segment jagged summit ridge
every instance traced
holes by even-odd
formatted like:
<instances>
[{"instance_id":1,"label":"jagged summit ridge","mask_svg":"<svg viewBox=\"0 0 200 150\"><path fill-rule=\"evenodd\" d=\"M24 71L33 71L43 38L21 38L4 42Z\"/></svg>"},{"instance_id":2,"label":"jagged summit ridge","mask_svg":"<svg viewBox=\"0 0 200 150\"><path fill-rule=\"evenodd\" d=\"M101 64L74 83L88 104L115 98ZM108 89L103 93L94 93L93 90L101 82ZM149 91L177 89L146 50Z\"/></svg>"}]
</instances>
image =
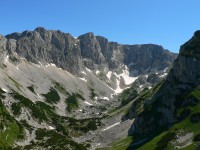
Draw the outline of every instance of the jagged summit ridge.
<instances>
[{"instance_id":1,"label":"jagged summit ridge","mask_svg":"<svg viewBox=\"0 0 200 150\"><path fill-rule=\"evenodd\" d=\"M37 27L34 31L25 31L21 33L15 33L7 35L6 37L8 40L15 39L12 43L16 43L15 46L13 45L11 52L16 52L20 56L34 63L39 63L37 62L46 63L54 63L59 67L67 70L74 74L79 74L80 70L85 66L92 70L100 70L105 71L112 70L118 72L122 72L125 64L129 68L130 72L133 72L132 75L137 75L143 73L147 73L151 70L160 68L163 69L169 67L170 65L176 57L176 54L167 51L160 46L155 45L151 44L137 45L123 45L116 42L110 42L105 38L101 36L96 36L91 32L85 34L78 37L77 39L68 33L64 33L58 30L47 30L41 27Z\"/></svg>"}]
</instances>

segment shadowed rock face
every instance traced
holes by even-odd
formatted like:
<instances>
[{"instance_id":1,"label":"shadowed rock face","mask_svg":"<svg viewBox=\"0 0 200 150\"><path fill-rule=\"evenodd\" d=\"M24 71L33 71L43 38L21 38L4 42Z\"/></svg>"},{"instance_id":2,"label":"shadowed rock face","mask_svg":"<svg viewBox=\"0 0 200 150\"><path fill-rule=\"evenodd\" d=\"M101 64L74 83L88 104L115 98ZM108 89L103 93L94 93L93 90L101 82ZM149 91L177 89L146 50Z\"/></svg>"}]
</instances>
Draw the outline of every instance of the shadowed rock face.
<instances>
[{"instance_id":1,"label":"shadowed rock face","mask_svg":"<svg viewBox=\"0 0 200 150\"><path fill-rule=\"evenodd\" d=\"M135 116L136 119L130 130L129 134L133 134L137 133L142 134L152 133L157 129L161 127L168 127L173 124L177 121L175 114L175 112L178 106L176 101L180 99L183 95L194 89L200 85L200 47L200 31L197 31L191 39L183 45L182 45L180 49L180 53L168 75L165 82L162 85L159 91L149 100L151 105L152 109L146 110L142 113L136 117L134 112L134 104L130 112L132 113L131 117ZM155 116L159 114L161 116ZM148 115L148 119L146 118Z\"/></svg>"},{"instance_id":2,"label":"shadowed rock face","mask_svg":"<svg viewBox=\"0 0 200 150\"><path fill-rule=\"evenodd\" d=\"M200 84L200 66L199 68L200 62L200 31L196 31L193 37L187 42L183 45L182 45L180 50L180 54L177 59L174 63L174 65L167 79L168 82L178 83L191 85L192 86L196 86Z\"/></svg>"},{"instance_id":3,"label":"shadowed rock face","mask_svg":"<svg viewBox=\"0 0 200 150\"><path fill-rule=\"evenodd\" d=\"M132 73L132 75L136 75L148 73L153 70L158 70L166 68L171 66L173 62L177 55L168 51L164 49L160 46L151 44L137 45L122 45L115 42L110 42L105 38L100 36L96 36L92 33L88 33L80 36L77 39L67 33L62 32L57 30L46 30L42 27L38 27L33 31L25 31L21 33L13 33L5 37L2 41L8 41L4 44L10 53L16 52L20 56L25 58L30 61L34 63L54 63L59 67L65 69L74 74L78 74L83 66L85 66L92 70L97 70L105 71L112 70L117 72L121 72L125 67L126 64Z\"/></svg>"},{"instance_id":4,"label":"shadowed rock face","mask_svg":"<svg viewBox=\"0 0 200 150\"><path fill-rule=\"evenodd\" d=\"M162 46L155 45L151 44L146 44L142 45L135 45L129 46L131 45L125 46L123 46L125 56L124 63L129 66L130 70L134 72L134 70L138 70L138 74L148 73L155 69L160 70L161 70L170 66L171 62L176 58L176 54L174 54L166 50L164 50Z\"/></svg>"}]
</instances>

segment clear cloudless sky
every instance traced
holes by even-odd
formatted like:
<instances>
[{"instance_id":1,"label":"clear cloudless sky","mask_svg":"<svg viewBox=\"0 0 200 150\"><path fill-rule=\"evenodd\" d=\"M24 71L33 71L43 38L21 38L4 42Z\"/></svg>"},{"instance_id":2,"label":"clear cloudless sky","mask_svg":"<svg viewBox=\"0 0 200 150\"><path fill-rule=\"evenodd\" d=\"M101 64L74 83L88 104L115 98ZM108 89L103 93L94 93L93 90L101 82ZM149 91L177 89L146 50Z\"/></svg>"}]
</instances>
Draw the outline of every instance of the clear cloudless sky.
<instances>
[{"instance_id":1,"label":"clear cloudless sky","mask_svg":"<svg viewBox=\"0 0 200 150\"><path fill-rule=\"evenodd\" d=\"M178 53L180 45L189 40L195 31L200 29L200 0L1 0L0 19L1 19L0 26L0 33L4 35L14 32L21 32L25 30L34 30L36 27L41 26L47 29L61 30L61 31L69 33L76 37L87 32L94 32L95 35L100 35L106 37L110 41L114 41L123 44L140 44L151 43L161 45L165 48Z\"/></svg>"}]
</instances>

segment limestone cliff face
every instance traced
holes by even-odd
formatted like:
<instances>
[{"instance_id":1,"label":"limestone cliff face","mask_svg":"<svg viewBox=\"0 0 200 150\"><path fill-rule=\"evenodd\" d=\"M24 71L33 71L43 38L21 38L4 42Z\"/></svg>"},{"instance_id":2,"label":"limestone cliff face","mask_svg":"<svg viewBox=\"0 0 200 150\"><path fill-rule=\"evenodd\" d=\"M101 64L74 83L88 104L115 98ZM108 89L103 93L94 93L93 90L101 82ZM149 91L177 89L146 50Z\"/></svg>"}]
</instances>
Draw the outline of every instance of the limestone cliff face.
<instances>
[{"instance_id":1,"label":"limestone cliff face","mask_svg":"<svg viewBox=\"0 0 200 150\"><path fill-rule=\"evenodd\" d=\"M81 53L79 45L79 41L73 38L70 34L66 34L59 31L48 31L43 28L37 28L33 31L25 31L20 34L16 34L16 33L9 35L5 36L9 39L15 39L16 41L16 47L13 48L12 51L32 62L37 64L42 63L53 63L57 65L57 66L67 70L73 73L75 73L79 70L80 66Z\"/></svg>"},{"instance_id":2,"label":"limestone cliff face","mask_svg":"<svg viewBox=\"0 0 200 150\"><path fill-rule=\"evenodd\" d=\"M133 103L132 109L131 109L129 114L131 118L136 117L135 121L129 131L129 134L148 134L162 127L168 127L177 122L176 112L177 108L189 101L186 99L182 99L182 96L193 90L195 88L200 85L200 31L197 31L191 39L183 45L181 46L180 53L166 79L162 84L158 92L157 92L150 98L145 102L144 111L136 116L136 112L135 114L136 103Z\"/></svg>"},{"instance_id":3,"label":"limestone cliff face","mask_svg":"<svg viewBox=\"0 0 200 150\"><path fill-rule=\"evenodd\" d=\"M100 36L96 36L92 33L87 33L78 37L77 39L67 33L62 32L57 30L47 30L41 27L37 27L34 31L25 31L21 33L15 33L8 35L5 37L1 36L1 42L4 47L0 49L7 49L9 53L16 53L20 56L32 62L37 64L42 63L44 64L49 63L54 63L59 67L63 69L67 70L73 74L79 74L80 70L85 66L92 70L98 70L106 72L111 70L121 73L125 68L125 64L131 72L131 75L135 76L151 72L153 70L160 70L171 66L173 62L177 55L168 51L164 49L160 46L151 44L139 45L122 45L115 42L110 42L105 38Z\"/></svg>"},{"instance_id":4,"label":"limestone cliff face","mask_svg":"<svg viewBox=\"0 0 200 150\"><path fill-rule=\"evenodd\" d=\"M137 75L137 74L141 74L148 73L154 70L161 70L170 66L171 62L176 58L176 55L166 50L164 50L162 46L150 44L142 44L144 45L123 46L125 56L124 63L128 65L131 71Z\"/></svg>"}]
</instances>

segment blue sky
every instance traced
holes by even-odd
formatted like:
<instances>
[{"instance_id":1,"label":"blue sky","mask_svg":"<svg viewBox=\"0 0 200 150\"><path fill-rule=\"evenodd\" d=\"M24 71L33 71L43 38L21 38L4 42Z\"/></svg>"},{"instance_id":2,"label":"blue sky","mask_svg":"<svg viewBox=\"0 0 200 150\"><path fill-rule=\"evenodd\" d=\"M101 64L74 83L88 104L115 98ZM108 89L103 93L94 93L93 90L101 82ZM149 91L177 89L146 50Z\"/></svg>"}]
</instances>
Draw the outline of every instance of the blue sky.
<instances>
[{"instance_id":1,"label":"blue sky","mask_svg":"<svg viewBox=\"0 0 200 150\"><path fill-rule=\"evenodd\" d=\"M151 43L161 45L165 48L178 53L180 46L190 38L196 30L200 29L200 0L35 0L31 1L25 0L3 0L1 3L0 16L1 20L0 27L0 33L4 35L14 32L20 32L26 30L33 30L39 26L45 27L47 29L57 29L65 32L70 33L74 36L78 36L87 32L93 32L97 35L102 35L109 39L109 41L113 41L124 44L138 44Z\"/></svg>"}]
</instances>

